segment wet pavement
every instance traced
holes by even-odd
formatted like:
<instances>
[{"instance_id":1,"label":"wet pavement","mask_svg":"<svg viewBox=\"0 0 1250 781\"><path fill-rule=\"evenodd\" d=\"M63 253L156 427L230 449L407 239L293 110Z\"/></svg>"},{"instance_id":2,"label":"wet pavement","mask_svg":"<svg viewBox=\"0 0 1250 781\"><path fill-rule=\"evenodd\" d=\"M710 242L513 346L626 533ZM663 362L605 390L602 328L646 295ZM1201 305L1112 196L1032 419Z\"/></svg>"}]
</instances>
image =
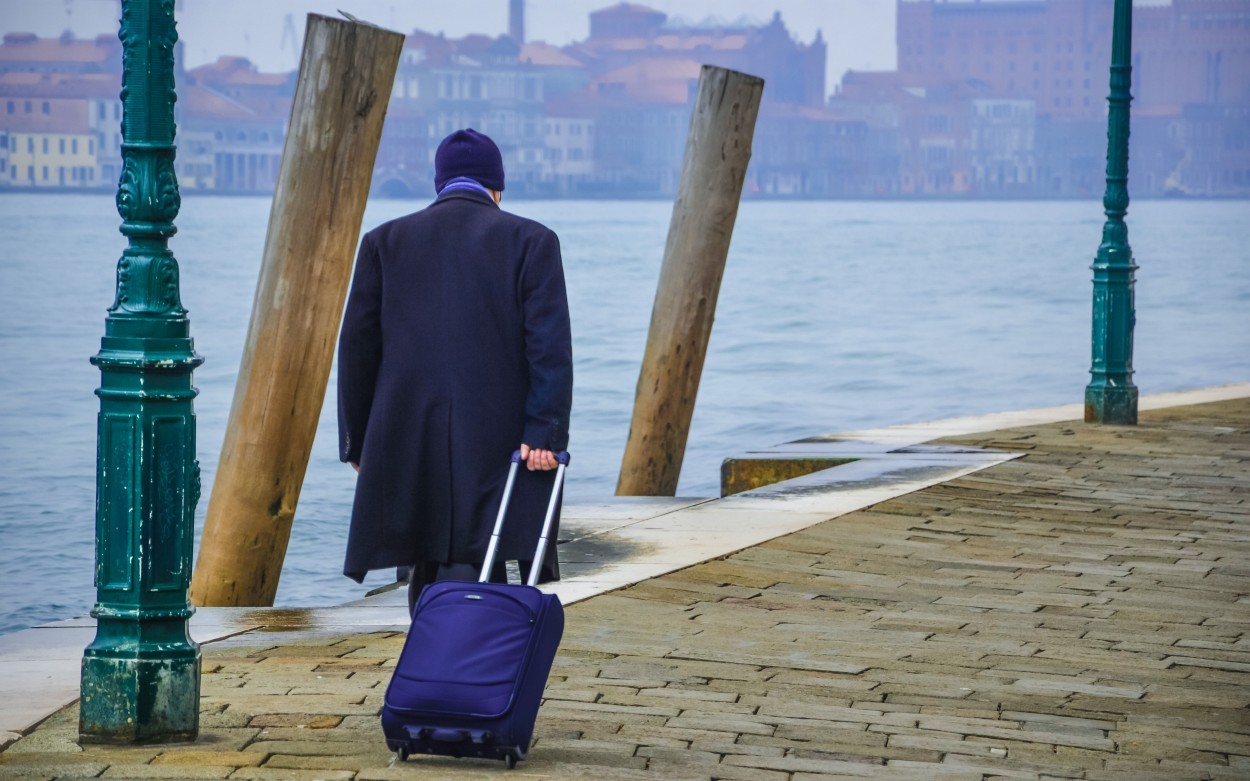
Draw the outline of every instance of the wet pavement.
<instances>
[{"instance_id":1,"label":"wet pavement","mask_svg":"<svg viewBox=\"0 0 1250 781\"><path fill-rule=\"evenodd\" d=\"M553 588L569 606L566 633L545 695L530 756L510 775L540 778L784 779L1183 778L1250 779L1250 385L1142 399L1139 427L1090 427L1075 421L1079 406L820 437L759 451L857 459L834 468L724 499L631 499L567 508L561 558L567 579ZM63 622L0 639L0 778L254 778L297 779L484 778L502 771L502 763L417 758L399 764L384 746L376 716L406 624L402 592L393 591L345 606L312 610L202 609L192 620L192 635L205 644L200 738L195 744L127 748L79 747L75 738L78 662L93 633L90 620Z\"/></svg>"}]
</instances>

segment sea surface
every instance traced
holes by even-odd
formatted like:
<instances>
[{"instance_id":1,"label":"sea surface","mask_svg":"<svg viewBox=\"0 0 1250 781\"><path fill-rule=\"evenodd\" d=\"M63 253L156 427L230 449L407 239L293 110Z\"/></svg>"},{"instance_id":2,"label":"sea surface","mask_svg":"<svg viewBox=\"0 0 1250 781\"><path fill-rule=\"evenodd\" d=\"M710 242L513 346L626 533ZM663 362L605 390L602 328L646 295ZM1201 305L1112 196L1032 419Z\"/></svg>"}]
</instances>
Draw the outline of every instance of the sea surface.
<instances>
[{"instance_id":1,"label":"sea surface","mask_svg":"<svg viewBox=\"0 0 1250 781\"><path fill-rule=\"evenodd\" d=\"M1082 401L1090 363L1091 263L1101 237L1101 203L1094 200L1043 202L744 202L738 215L678 493L713 497L722 459L750 449L823 433ZM0 193L0 633L87 613L94 602L94 484L98 372L87 360L99 350L106 310L113 300L116 262L125 244L111 196ZM614 493L671 210L668 202L504 201L505 208L547 223L561 236L574 330L575 387L568 502L588 501ZM1133 202L1129 211L1129 237L1137 261L1135 381L1143 394L1250 380L1250 202L1166 200ZM230 405L259 268L270 205L268 199L202 196L186 195L171 245L180 263L183 304L189 309L196 351L207 360L195 374L198 452L205 474L196 532L202 524ZM376 573L361 587L340 574L355 473L337 460L333 390L320 421L277 597L282 606L329 605L354 599L394 578L392 572ZM424 204L378 199L365 212L366 229Z\"/></svg>"}]
</instances>

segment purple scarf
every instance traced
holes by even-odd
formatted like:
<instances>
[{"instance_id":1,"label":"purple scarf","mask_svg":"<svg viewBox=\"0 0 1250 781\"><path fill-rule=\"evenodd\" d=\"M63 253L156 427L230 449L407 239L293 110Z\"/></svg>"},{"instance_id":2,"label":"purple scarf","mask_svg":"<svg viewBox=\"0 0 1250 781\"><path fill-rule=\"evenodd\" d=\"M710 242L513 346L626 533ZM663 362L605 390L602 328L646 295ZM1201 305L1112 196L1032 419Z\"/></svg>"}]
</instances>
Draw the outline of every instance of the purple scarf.
<instances>
[{"instance_id":1,"label":"purple scarf","mask_svg":"<svg viewBox=\"0 0 1250 781\"><path fill-rule=\"evenodd\" d=\"M477 181L469 177L457 177L448 181L438 193L439 196L454 190L472 190L483 194L493 199L491 191Z\"/></svg>"}]
</instances>

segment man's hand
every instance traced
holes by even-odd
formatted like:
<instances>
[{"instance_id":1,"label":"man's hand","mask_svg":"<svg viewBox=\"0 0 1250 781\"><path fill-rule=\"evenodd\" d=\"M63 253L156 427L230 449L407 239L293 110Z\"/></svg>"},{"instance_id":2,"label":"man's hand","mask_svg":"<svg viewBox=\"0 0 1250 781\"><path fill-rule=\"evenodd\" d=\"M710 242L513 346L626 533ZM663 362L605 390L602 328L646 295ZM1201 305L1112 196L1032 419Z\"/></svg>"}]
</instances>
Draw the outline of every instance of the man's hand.
<instances>
[{"instance_id":1,"label":"man's hand","mask_svg":"<svg viewBox=\"0 0 1250 781\"><path fill-rule=\"evenodd\" d=\"M548 471L556 468L558 463L553 451L541 449L531 449L527 444L521 444L519 449L522 461L524 461L530 471Z\"/></svg>"},{"instance_id":2,"label":"man's hand","mask_svg":"<svg viewBox=\"0 0 1250 781\"><path fill-rule=\"evenodd\" d=\"M360 471L360 467L358 463L351 462L351 465L355 471L359 473Z\"/></svg>"}]
</instances>

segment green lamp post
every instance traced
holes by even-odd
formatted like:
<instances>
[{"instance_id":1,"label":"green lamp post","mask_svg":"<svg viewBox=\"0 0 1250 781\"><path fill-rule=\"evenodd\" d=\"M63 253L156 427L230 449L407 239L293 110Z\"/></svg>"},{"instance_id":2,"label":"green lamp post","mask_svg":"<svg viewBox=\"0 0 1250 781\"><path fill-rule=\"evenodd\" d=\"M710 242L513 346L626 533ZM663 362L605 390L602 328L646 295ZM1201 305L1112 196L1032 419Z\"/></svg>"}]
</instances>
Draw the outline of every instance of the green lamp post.
<instances>
[{"instance_id":1,"label":"green lamp post","mask_svg":"<svg viewBox=\"0 0 1250 781\"><path fill-rule=\"evenodd\" d=\"M1093 308L1091 380L1085 390L1085 422L1133 425L1137 422L1138 391L1132 380L1133 333L1135 324L1134 284L1135 264L1129 244L1125 221L1129 200L1127 185L1130 123L1132 0L1115 0L1108 124L1108 147L1104 209L1107 219L1104 225L1102 241L1093 264Z\"/></svg>"},{"instance_id":2,"label":"green lamp post","mask_svg":"<svg viewBox=\"0 0 1250 781\"><path fill-rule=\"evenodd\" d=\"M187 623L193 611L188 599L193 538L193 512L199 498L199 467L195 457L192 372L203 360L194 353L186 310L180 304L178 264L167 246L181 202L174 169L174 91L175 0L123 0L120 35L123 45L123 169L116 199L123 233L130 241L117 266L116 298L107 316L100 352L91 360L101 371L97 463L95 640L83 651L79 737L84 742L127 743L195 740L199 722L200 650L188 635Z\"/></svg>"}]
</instances>

